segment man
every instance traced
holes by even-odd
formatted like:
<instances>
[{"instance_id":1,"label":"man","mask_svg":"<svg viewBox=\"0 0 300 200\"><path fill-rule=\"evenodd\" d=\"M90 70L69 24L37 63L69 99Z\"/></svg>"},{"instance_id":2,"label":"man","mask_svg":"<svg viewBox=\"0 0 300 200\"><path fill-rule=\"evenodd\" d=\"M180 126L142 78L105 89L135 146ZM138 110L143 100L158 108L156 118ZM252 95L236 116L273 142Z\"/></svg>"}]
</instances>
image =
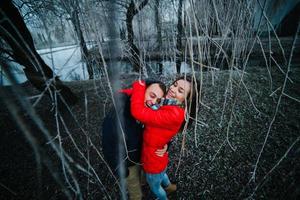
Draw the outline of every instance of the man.
<instances>
[{"instance_id":1,"label":"man","mask_svg":"<svg viewBox=\"0 0 300 200\"><path fill-rule=\"evenodd\" d=\"M102 142L104 157L106 161L116 177L121 178L125 178L130 199L134 200L137 199L142 199L142 195L140 177L140 162L142 141L143 125L133 118L130 111L130 100L132 89L124 89L115 94L114 97L116 100L116 107L112 107L108 114L106 116L102 125ZM166 89L165 85L159 81L147 81L146 84L147 87L145 92L144 101L145 105L150 107L156 103L161 98L165 95ZM166 148L157 150L157 155L161 156L166 152Z\"/></svg>"}]
</instances>

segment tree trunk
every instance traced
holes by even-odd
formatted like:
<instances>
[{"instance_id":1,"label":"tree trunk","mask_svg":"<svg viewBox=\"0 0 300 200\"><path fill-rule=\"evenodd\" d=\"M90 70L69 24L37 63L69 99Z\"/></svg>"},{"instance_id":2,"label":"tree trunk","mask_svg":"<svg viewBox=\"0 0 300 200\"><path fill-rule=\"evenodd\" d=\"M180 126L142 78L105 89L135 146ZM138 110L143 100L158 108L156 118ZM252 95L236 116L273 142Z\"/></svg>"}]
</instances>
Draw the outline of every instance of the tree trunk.
<instances>
[{"instance_id":1,"label":"tree trunk","mask_svg":"<svg viewBox=\"0 0 300 200\"><path fill-rule=\"evenodd\" d=\"M89 53L86 44L83 34L83 33L80 26L80 22L78 14L78 9L74 9L71 14L71 20L74 26L75 31L77 35L79 41L82 54L82 57L86 64L88 73L89 75L89 79L93 79L94 77L93 69L90 62L89 61ZM79 8L78 4L77 7L78 8Z\"/></svg>"},{"instance_id":2,"label":"tree trunk","mask_svg":"<svg viewBox=\"0 0 300 200\"><path fill-rule=\"evenodd\" d=\"M155 22L157 30L157 44L158 44L157 48L158 52L162 52L162 37L161 26L161 22L159 14L159 2L160 2L159 0L155 0ZM159 60L158 62L159 68L158 70L159 74L162 74L163 66L161 62Z\"/></svg>"},{"instance_id":3,"label":"tree trunk","mask_svg":"<svg viewBox=\"0 0 300 200\"><path fill-rule=\"evenodd\" d=\"M132 24L134 16L148 3L148 0L144 0L140 5L139 8L136 8L136 6L133 0L131 0L129 5L127 9L126 18L127 34L128 41L130 48L130 59L133 65L133 69L135 72L139 72L142 65L141 62L140 56L140 52L138 48L134 43L134 35L133 26Z\"/></svg>"},{"instance_id":4,"label":"tree trunk","mask_svg":"<svg viewBox=\"0 0 300 200\"><path fill-rule=\"evenodd\" d=\"M177 33L176 48L176 70L179 75L180 72L180 68L182 60L182 38L183 34L182 17L182 6L183 0L179 0L178 11L178 20L177 29L178 35Z\"/></svg>"},{"instance_id":5,"label":"tree trunk","mask_svg":"<svg viewBox=\"0 0 300 200\"><path fill-rule=\"evenodd\" d=\"M128 8L126 16L127 34L128 41L130 48L130 59L133 65L133 69L135 72L139 72L140 70L141 65L139 55L140 54L139 50L134 43L134 38L133 23L132 25L134 15L135 5L133 1L131 1Z\"/></svg>"},{"instance_id":6,"label":"tree trunk","mask_svg":"<svg viewBox=\"0 0 300 200\"><path fill-rule=\"evenodd\" d=\"M77 99L76 95L56 77L51 69L43 60L37 52L34 46L33 40L31 35L25 24L23 19L18 10L13 4L10 0L1 1L0 6L1 10L0 15L0 37L11 47L12 51L12 56L15 61L24 66L24 72L27 78L32 84L34 86L41 91L46 90L47 84L50 84L49 90L53 91L58 91L62 96L66 102L72 105L76 103Z\"/></svg>"}]
</instances>

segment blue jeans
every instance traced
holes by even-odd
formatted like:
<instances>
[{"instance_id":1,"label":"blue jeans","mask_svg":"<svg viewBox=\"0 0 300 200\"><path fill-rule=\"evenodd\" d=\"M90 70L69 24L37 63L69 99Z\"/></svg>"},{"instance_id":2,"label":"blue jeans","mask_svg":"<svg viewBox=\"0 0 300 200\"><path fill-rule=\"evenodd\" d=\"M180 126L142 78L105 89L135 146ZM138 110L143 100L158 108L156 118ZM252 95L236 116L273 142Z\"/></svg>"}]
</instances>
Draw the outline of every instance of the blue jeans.
<instances>
[{"instance_id":1,"label":"blue jeans","mask_svg":"<svg viewBox=\"0 0 300 200\"><path fill-rule=\"evenodd\" d=\"M154 194L159 200L165 200L167 199L167 195L163 187L166 187L171 184L165 169L163 172L157 174L153 174L145 173L146 179L149 185L151 190Z\"/></svg>"}]
</instances>

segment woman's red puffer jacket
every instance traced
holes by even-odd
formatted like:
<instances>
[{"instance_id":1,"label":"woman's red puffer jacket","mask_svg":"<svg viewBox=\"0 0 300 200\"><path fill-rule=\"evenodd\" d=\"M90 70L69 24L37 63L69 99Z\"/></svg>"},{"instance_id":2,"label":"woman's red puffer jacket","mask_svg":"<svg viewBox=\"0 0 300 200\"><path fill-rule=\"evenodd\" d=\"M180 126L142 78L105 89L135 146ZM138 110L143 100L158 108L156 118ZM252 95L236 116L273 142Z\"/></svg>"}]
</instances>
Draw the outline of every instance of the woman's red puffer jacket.
<instances>
[{"instance_id":1,"label":"woman's red puffer jacket","mask_svg":"<svg viewBox=\"0 0 300 200\"><path fill-rule=\"evenodd\" d=\"M160 157L155 154L156 149L161 149L170 141L172 137L176 135L180 128L184 120L184 109L178 106L174 105L167 105L160 107L160 109L155 111L149 108L144 105L144 96L146 88L144 82L136 81L133 85L133 91L131 99L131 113L133 117L140 121L145 125L145 129L143 135L143 140L141 161L143 165L143 168L146 173L159 173L166 169L168 162L168 153L165 153L163 157Z\"/></svg>"}]
</instances>

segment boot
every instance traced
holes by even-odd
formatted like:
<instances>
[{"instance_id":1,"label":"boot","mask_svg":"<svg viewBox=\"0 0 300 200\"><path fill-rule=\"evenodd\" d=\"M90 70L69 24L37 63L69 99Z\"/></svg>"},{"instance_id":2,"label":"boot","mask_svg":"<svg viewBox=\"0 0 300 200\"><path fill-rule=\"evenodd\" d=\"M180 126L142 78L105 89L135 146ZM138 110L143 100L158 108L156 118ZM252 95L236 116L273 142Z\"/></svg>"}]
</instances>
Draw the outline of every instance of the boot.
<instances>
[{"instance_id":1,"label":"boot","mask_svg":"<svg viewBox=\"0 0 300 200\"><path fill-rule=\"evenodd\" d=\"M176 184L171 184L173 183L169 184L166 188L164 188L167 194L170 194L176 191L177 189L177 188Z\"/></svg>"}]
</instances>

